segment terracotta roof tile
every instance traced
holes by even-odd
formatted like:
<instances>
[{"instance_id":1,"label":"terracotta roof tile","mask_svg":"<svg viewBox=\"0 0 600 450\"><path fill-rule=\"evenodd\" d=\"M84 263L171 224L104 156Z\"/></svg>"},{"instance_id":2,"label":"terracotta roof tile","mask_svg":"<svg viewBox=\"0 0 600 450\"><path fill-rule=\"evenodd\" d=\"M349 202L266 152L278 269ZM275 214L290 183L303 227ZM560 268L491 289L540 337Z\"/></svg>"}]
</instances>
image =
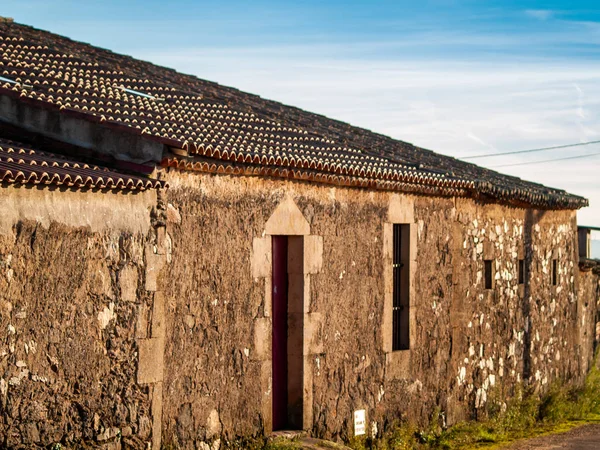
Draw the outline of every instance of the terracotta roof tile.
<instances>
[{"instance_id":1,"label":"terracotta roof tile","mask_svg":"<svg viewBox=\"0 0 600 450\"><path fill-rule=\"evenodd\" d=\"M31 149L22 144L0 138L0 182L15 184L35 184L52 185L77 188L142 191L148 189L156 189L166 186L161 181L123 174L103 167L70 160L58 155Z\"/></svg>"},{"instance_id":2,"label":"terracotta roof tile","mask_svg":"<svg viewBox=\"0 0 600 450\"><path fill-rule=\"evenodd\" d=\"M457 189L469 196L523 206L576 209L588 204L586 199L492 171L363 129L187 75L50 33L14 23L0 23L0 78L0 94L12 95L48 108L56 108L66 114L77 114L89 120L117 127L186 151L189 156L184 164L176 164L182 168L201 167L204 159L216 160L215 165L242 164L266 168L272 172L310 175L310 180L353 180L350 185L386 186L392 189L429 193L431 186L452 190ZM168 157L164 162L173 166L174 160Z\"/></svg>"}]
</instances>

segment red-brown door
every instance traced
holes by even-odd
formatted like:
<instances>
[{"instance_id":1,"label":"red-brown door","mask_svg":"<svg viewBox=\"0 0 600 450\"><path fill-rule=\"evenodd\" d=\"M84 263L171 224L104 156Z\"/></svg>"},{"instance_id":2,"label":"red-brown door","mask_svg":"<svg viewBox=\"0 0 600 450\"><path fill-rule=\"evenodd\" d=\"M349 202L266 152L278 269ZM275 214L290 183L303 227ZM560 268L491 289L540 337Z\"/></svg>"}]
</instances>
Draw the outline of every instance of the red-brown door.
<instances>
[{"instance_id":1,"label":"red-brown door","mask_svg":"<svg viewBox=\"0 0 600 450\"><path fill-rule=\"evenodd\" d=\"M272 414L273 430L280 430L287 428L288 416L288 332L288 272L287 268L288 252L288 236L272 236L272 382L273 404Z\"/></svg>"}]
</instances>

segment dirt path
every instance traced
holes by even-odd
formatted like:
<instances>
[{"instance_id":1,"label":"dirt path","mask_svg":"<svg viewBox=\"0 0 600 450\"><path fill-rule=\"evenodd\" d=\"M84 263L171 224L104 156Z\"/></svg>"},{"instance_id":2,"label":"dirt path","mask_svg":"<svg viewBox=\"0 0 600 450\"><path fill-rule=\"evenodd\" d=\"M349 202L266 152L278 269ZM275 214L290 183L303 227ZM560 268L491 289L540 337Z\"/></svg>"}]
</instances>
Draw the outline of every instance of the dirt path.
<instances>
[{"instance_id":1,"label":"dirt path","mask_svg":"<svg viewBox=\"0 0 600 450\"><path fill-rule=\"evenodd\" d=\"M553 450L557 449L578 450L600 450L600 424L591 424L575 428L567 432L561 434L551 435L541 437L517 442L503 448L503 450Z\"/></svg>"}]
</instances>

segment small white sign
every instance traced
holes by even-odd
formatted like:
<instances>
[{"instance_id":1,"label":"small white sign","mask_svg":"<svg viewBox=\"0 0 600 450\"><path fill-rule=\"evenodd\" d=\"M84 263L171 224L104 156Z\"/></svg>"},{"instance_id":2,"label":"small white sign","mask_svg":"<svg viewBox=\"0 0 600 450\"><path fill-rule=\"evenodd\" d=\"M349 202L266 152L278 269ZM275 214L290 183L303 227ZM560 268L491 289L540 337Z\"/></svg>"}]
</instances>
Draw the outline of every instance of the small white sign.
<instances>
[{"instance_id":1,"label":"small white sign","mask_svg":"<svg viewBox=\"0 0 600 450\"><path fill-rule=\"evenodd\" d=\"M358 410L354 412L354 435L357 436L366 434L366 414L364 409L362 410Z\"/></svg>"}]
</instances>

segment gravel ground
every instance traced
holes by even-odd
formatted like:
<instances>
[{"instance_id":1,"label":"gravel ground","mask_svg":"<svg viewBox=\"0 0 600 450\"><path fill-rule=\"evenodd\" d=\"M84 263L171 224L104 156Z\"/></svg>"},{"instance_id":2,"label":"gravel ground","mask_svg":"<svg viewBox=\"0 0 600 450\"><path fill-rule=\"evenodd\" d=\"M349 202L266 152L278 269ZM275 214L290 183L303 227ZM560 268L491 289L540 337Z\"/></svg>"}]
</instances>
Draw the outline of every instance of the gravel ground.
<instances>
[{"instance_id":1,"label":"gravel ground","mask_svg":"<svg viewBox=\"0 0 600 450\"><path fill-rule=\"evenodd\" d=\"M600 450L600 424L591 424L575 428L565 433L545 436L537 438L517 442L503 448L505 450L553 450L557 449L578 450Z\"/></svg>"}]
</instances>

